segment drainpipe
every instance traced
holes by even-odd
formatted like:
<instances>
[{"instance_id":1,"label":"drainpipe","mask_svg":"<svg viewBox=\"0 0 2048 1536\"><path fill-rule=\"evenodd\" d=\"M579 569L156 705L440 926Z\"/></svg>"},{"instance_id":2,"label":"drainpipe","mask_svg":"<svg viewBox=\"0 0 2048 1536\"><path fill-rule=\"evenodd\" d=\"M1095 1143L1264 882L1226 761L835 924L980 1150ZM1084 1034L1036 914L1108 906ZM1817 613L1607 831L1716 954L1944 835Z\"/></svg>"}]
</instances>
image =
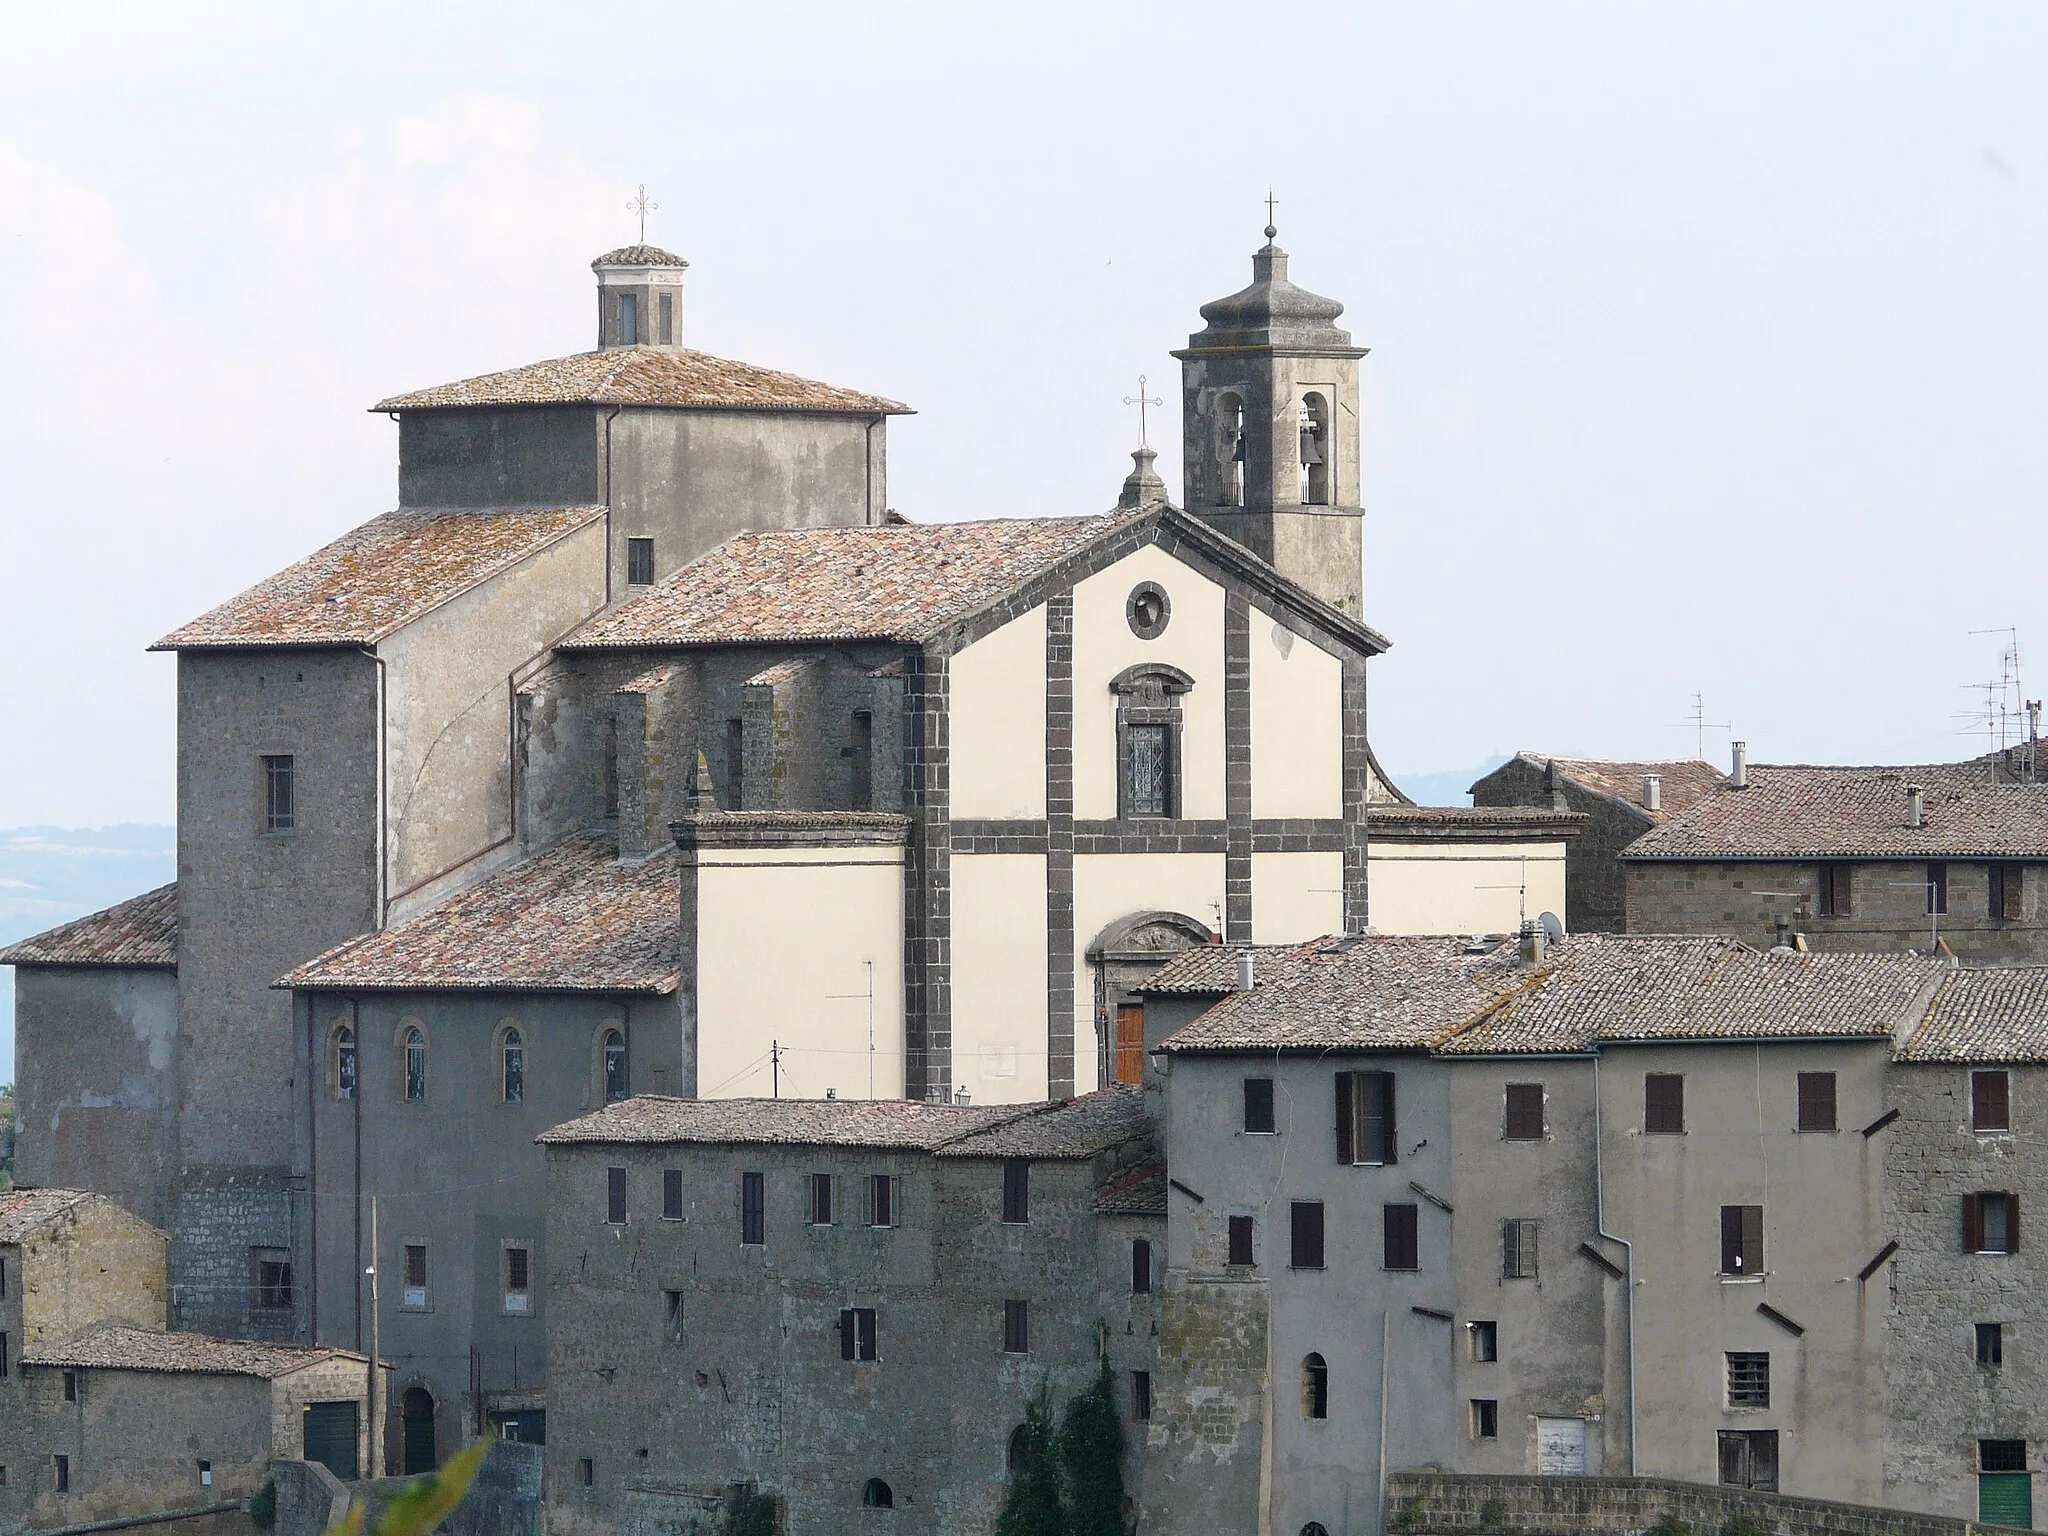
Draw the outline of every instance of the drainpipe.
<instances>
[{"instance_id":1,"label":"drainpipe","mask_svg":"<svg viewBox=\"0 0 2048 1536\"><path fill-rule=\"evenodd\" d=\"M1390 1338L1390 1309L1382 1309L1382 1333L1378 1462L1378 1504L1374 1522L1375 1528L1383 1529L1386 1513L1388 1471L1387 1464L1390 1364L1389 1358Z\"/></svg>"},{"instance_id":2,"label":"drainpipe","mask_svg":"<svg viewBox=\"0 0 2048 1536\"><path fill-rule=\"evenodd\" d=\"M1604 1145L1602 1135L1602 1104L1600 1082L1600 1055L1594 1054L1596 1210L1596 1236L1623 1246L1626 1255L1624 1277L1628 1339L1628 1374L1629 1476L1637 1477L1637 1427L1636 1348L1633 1260L1633 1249L1630 1241L1606 1230L1604 1215Z\"/></svg>"},{"instance_id":3,"label":"drainpipe","mask_svg":"<svg viewBox=\"0 0 2048 1536\"><path fill-rule=\"evenodd\" d=\"M885 417L877 415L867 423L865 431L864 519L867 526L875 526L874 461L873 435L875 429L883 424Z\"/></svg>"},{"instance_id":4,"label":"drainpipe","mask_svg":"<svg viewBox=\"0 0 2048 1536\"><path fill-rule=\"evenodd\" d=\"M604 420L604 478L603 489L605 510L604 605L608 608L612 602L613 584L614 529L612 427L617 416L624 408L620 406L611 409Z\"/></svg>"},{"instance_id":5,"label":"drainpipe","mask_svg":"<svg viewBox=\"0 0 2048 1536\"><path fill-rule=\"evenodd\" d=\"M388 731L387 708L387 662L373 646L363 648L363 652L377 667L376 706L376 794L375 799L377 854L377 864L373 931L380 931L385 927L387 911L389 834L387 820L387 751Z\"/></svg>"}]
</instances>

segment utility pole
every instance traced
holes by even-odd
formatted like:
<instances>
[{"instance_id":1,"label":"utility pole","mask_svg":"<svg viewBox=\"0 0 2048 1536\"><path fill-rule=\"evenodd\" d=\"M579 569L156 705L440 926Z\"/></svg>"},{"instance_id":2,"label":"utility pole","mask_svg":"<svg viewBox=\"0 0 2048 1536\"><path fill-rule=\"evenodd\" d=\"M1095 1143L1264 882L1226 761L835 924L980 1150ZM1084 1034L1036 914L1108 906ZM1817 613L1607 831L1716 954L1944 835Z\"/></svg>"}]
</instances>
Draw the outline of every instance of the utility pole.
<instances>
[{"instance_id":1,"label":"utility pole","mask_svg":"<svg viewBox=\"0 0 2048 1536\"><path fill-rule=\"evenodd\" d=\"M370 1281L371 1321L371 1344L369 1372L369 1477L381 1477L382 1452L381 1433L382 1384L380 1379L381 1347L378 1265L378 1208L377 1195L371 1196L370 1229L371 1262L366 1271Z\"/></svg>"},{"instance_id":2,"label":"utility pole","mask_svg":"<svg viewBox=\"0 0 2048 1536\"><path fill-rule=\"evenodd\" d=\"M771 1040L771 1086L772 1097L779 1100L779 1042Z\"/></svg>"}]
</instances>

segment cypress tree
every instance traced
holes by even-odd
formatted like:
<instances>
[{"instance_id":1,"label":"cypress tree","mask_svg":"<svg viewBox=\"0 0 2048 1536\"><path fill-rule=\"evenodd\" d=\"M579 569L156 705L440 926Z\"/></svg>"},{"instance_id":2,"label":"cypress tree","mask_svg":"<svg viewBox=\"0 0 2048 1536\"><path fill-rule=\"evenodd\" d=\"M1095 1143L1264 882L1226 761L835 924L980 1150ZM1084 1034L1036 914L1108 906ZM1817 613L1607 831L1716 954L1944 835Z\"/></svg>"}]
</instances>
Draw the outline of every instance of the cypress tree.
<instances>
[{"instance_id":1,"label":"cypress tree","mask_svg":"<svg viewBox=\"0 0 2048 1536\"><path fill-rule=\"evenodd\" d=\"M1125 1491L1122 1475L1125 1435L1115 1399L1114 1381L1106 1358L1102 1359L1096 1380L1067 1405L1056 1444L1064 1474L1069 1536L1124 1536Z\"/></svg>"}]
</instances>

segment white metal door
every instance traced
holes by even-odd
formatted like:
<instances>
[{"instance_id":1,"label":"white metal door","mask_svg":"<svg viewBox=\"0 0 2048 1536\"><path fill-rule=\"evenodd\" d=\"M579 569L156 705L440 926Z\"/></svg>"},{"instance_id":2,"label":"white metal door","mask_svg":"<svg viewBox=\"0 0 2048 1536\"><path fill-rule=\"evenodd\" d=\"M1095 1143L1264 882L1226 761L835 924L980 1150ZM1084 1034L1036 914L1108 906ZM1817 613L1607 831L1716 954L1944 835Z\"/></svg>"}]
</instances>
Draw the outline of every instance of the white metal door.
<instances>
[{"instance_id":1,"label":"white metal door","mask_svg":"<svg viewBox=\"0 0 2048 1536\"><path fill-rule=\"evenodd\" d=\"M1538 1418L1537 1443L1538 1472L1542 1475L1584 1475L1587 1469L1586 1424L1582 1418Z\"/></svg>"}]
</instances>

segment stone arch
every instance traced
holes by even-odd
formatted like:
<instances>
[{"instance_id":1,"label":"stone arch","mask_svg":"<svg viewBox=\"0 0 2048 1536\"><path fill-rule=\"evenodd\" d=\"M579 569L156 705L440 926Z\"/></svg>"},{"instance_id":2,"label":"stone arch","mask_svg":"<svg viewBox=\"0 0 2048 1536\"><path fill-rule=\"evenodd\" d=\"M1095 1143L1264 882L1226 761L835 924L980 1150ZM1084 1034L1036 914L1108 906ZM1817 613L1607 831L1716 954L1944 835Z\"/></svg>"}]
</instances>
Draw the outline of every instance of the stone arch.
<instances>
[{"instance_id":1,"label":"stone arch","mask_svg":"<svg viewBox=\"0 0 2048 1536\"><path fill-rule=\"evenodd\" d=\"M1204 922L1177 911L1153 910L1130 914L1104 927L1084 951L1094 977L1099 1083L1142 1081L1149 1049L1157 1043L1156 1032L1148 1027L1135 989L1167 962L1192 947L1217 942L1218 937Z\"/></svg>"}]
</instances>

